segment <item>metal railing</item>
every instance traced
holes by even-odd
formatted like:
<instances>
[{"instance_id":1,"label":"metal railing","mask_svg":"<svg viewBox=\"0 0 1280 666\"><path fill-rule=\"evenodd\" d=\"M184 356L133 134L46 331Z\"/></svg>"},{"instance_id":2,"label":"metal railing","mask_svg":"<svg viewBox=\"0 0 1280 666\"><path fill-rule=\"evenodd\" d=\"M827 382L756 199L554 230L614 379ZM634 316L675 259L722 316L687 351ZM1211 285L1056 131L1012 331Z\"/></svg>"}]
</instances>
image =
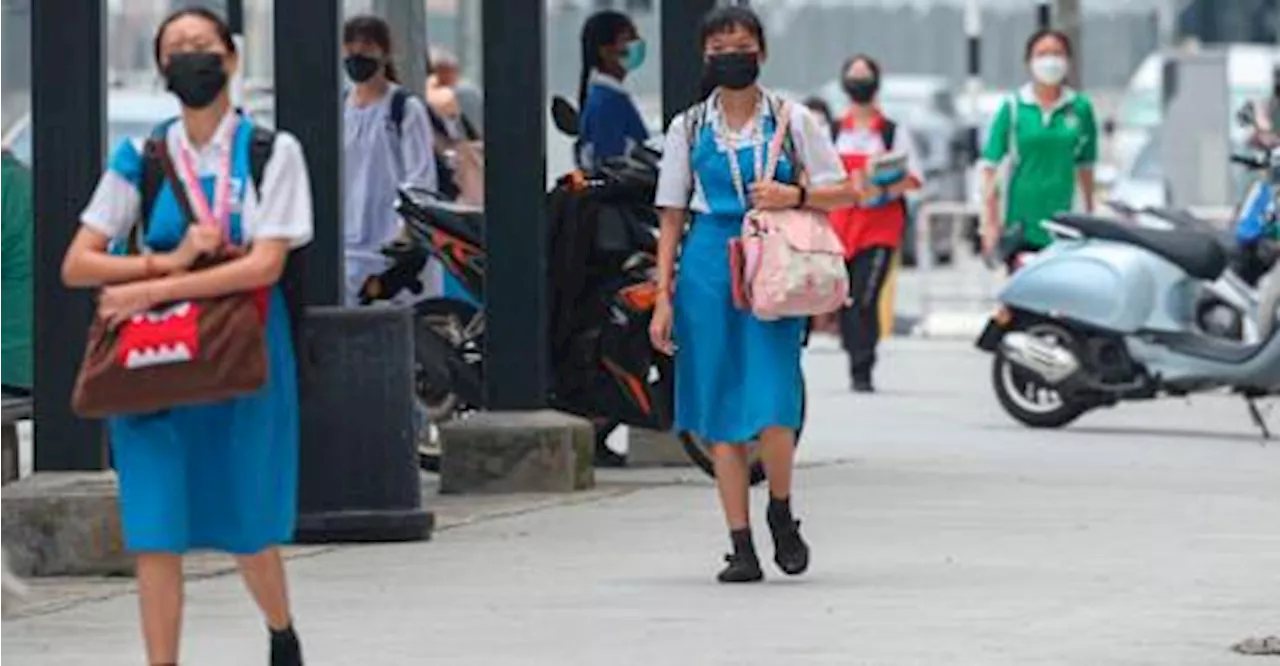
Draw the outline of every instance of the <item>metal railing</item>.
<instances>
[{"instance_id":1,"label":"metal railing","mask_svg":"<svg viewBox=\"0 0 1280 666\"><path fill-rule=\"evenodd\" d=\"M917 213L914 236L911 240L916 248L920 325L927 326L931 316L941 309L977 314L989 312L996 304L995 298L1001 279L997 271L984 267L978 270L953 270L939 271L934 255L933 244L939 238L950 240L954 265L981 260L962 250L965 244L964 231L968 219L975 218L980 219L981 211L977 205L958 201L933 201L922 204ZM921 331L928 336L927 328Z\"/></svg>"}]
</instances>

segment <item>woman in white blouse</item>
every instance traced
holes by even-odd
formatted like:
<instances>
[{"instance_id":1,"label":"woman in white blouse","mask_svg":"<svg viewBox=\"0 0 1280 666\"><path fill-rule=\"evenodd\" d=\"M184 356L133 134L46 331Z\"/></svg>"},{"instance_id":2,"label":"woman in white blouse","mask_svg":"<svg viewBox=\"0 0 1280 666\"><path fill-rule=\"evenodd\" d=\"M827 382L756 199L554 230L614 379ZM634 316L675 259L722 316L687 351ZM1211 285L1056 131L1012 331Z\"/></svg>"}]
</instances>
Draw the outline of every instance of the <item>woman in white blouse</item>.
<instances>
[{"instance_id":1,"label":"woman in white blouse","mask_svg":"<svg viewBox=\"0 0 1280 666\"><path fill-rule=\"evenodd\" d=\"M163 21L155 38L155 58L170 88L182 102L182 116L157 128L150 139L172 163L175 176L162 184L144 210L143 189L163 161L128 140L116 148L86 210L64 261L63 278L70 287L101 288L98 314L116 323L163 303L271 288L265 328L269 371L264 387L253 393L220 402L174 407L158 413L115 417L108 421L114 463L118 474L125 547L135 554L144 639L150 665L177 664L183 601L183 553L209 549L232 553L270 631L272 666L301 666L301 651L293 627L279 545L292 539L296 510L299 433L298 389L288 307L278 283L290 252L312 239L313 215L307 168L297 139L277 131L258 184L250 148L260 130L230 105L227 82L239 63L228 25L206 9L182 9ZM108 251L110 241L128 237L135 228L143 230L142 253L120 256ZM225 249L237 257L209 268L190 270L197 257ZM201 219L186 220L177 198L183 194Z\"/></svg>"},{"instance_id":2,"label":"woman in white blouse","mask_svg":"<svg viewBox=\"0 0 1280 666\"><path fill-rule=\"evenodd\" d=\"M784 102L766 93L756 81L767 50L761 23L751 10L737 6L714 9L703 21L704 80L715 87L707 100L674 119L667 133L655 204L662 209L658 261L659 296L649 331L655 348L676 358L675 428L690 431L713 443L717 484L734 548L717 580L728 583L759 581L763 576L749 529L747 443L760 441L769 482L768 521L775 545L775 561L784 573L797 576L808 568L809 552L790 509L795 434L801 422L802 382L800 356L806 321L802 317L765 322L733 306L727 245L738 234L747 209L831 208L854 200L843 167L828 134L804 105ZM774 182L757 182L780 112L789 114L790 129ZM680 256L678 278L674 274L678 249ZM694 213L686 236L688 213Z\"/></svg>"},{"instance_id":3,"label":"woman in white blouse","mask_svg":"<svg viewBox=\"0 0 1280 666\"><path fill-rule=\"evenodd\" d=\"M376 16L356 16L345 22L343 30L344 68L353 85L346 95L344 110L344 237L347 305L358 305L358 294L366 278L387 269L387 260L380 251L401 234L403 223L395 209L398 187L407 184L435 191L438 184L432 132L425 102L400 85L392 60L393 51L390 28L386 21ZM440 264L432 258L423 277L429 293L436 296L441 290Z\"/></svg>"}]
</instances>

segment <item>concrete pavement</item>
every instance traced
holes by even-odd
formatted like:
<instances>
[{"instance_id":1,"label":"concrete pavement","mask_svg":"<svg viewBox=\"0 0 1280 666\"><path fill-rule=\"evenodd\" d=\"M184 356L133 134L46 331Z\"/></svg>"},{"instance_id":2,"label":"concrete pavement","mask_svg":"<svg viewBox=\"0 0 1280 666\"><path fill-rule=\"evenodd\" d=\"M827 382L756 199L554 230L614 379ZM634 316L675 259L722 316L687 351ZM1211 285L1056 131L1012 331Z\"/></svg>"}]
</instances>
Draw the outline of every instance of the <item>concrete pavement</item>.
<instances>
[{"instance_id":1,"label":"concrete pavement","mask_svg":"<svg viewBox=\"0 0 1280 666\"><path fill-rule=\"evenodd\" d=\"M1236 639L1280 628L1280 442L1261 447L1240 401L1219 397L1128 406L1089 416L1063 432L1030 432L1001 414L988 387L988 359L963 344L897 338L884 350L879 395L855 397L845 391L842 358L828 342L819 342L807 357L811 410L795 501L814 549L814 569L803 579L785 579L770 567L765 585L726 588L711 581L727 545L711 484L691 471L624 471L604 475L603 491L526 506L513 499L508 511L476 512L425 544L333 548L291 561L290 575L309 664L608 665L827 665L887 666L1120 665L1202 666L1259 663L1227 651ZM120 595L3 623L3 656L15 664L106 665L142 663L134 597ZM240 584L233 576L211 576L190 583L184 664L265 664L266 637ZM757 541L770 554L761 521Z\"/></svg>"}]
</instances>

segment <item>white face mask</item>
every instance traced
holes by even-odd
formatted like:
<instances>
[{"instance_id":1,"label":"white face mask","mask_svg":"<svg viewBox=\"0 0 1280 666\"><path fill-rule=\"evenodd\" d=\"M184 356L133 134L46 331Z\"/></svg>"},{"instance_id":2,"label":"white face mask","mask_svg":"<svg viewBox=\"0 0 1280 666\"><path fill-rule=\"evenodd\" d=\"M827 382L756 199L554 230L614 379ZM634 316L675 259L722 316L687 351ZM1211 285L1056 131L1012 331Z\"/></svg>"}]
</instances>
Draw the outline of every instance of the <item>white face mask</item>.
<instances>
[{"instance_id":1,"label":"white face mask","mask_svg":"<svg viewBox=\"0 0 1280 666\"><path fill-rule=\"evenodd\" d=\"M1033 58L1030 64L1030 69L1033 77L1039 82L1046 85L1058 85L1065 79L1068 72L1069 64L1065 57L1057 55L1045 55Z\"/></svg>"}]
</instances>

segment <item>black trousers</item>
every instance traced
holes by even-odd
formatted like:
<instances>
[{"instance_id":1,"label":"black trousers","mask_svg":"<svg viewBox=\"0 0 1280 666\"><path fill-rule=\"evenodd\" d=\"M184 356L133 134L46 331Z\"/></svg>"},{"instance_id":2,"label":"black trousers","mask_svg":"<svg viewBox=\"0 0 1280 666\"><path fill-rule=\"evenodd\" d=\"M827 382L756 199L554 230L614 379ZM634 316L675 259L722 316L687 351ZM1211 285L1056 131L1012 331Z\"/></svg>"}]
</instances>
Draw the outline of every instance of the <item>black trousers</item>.
<instances>
[{"instance_id":1,"label":"black trousers","mask_svg":"<svg viewBox=\"0 0 1280 666\"><path fill-rule=\"evenodd\" d=\"M880 332L879 303L881 291L891 265L894 249L882 245L861 250L846 262L850 284L850 295L853 303L842 310L840 325L843 346L849 357L851 375L855 378L870 378L876 359L876 348Z\"/></svg>"}]
</instances>

